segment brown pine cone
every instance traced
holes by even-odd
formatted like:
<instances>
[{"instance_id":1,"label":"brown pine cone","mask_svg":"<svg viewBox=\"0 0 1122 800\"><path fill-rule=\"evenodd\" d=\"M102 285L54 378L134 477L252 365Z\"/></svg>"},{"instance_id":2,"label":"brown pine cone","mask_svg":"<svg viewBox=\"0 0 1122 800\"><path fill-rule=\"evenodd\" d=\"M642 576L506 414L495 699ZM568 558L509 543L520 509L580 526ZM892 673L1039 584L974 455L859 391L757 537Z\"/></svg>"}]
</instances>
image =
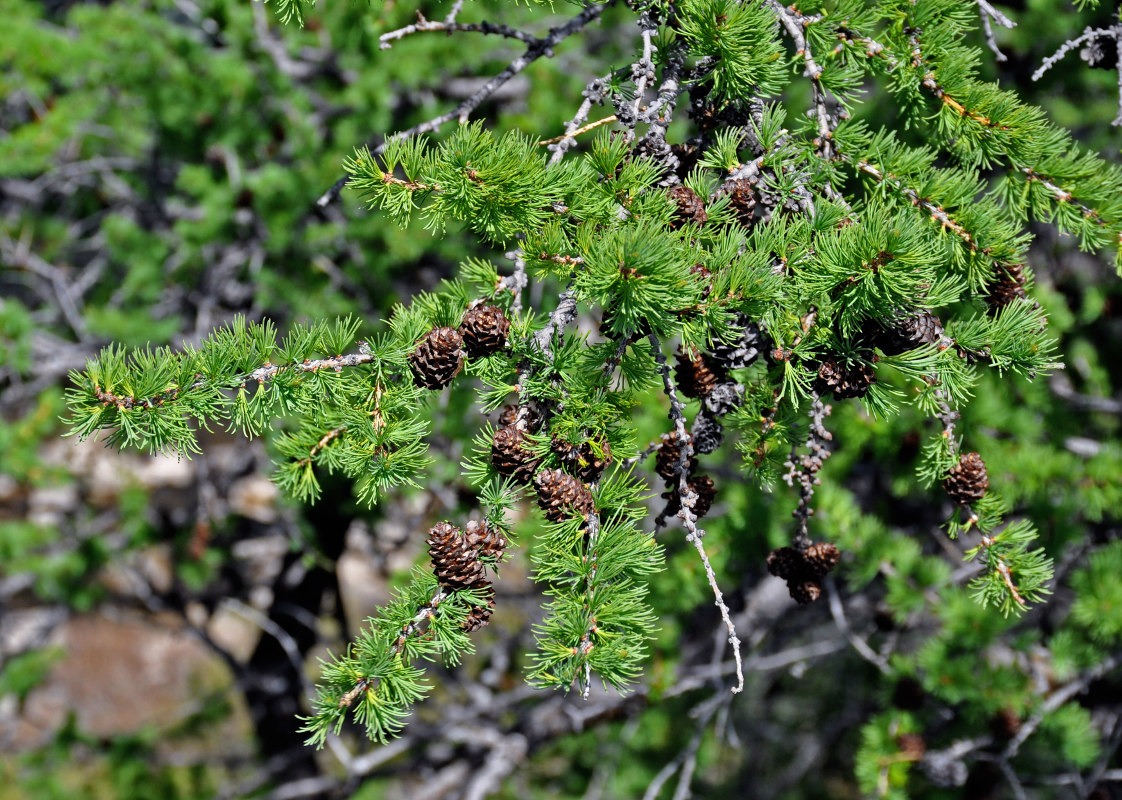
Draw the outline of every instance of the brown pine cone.
<instances>
[{"instance_id":1,"label":"brown pine cone","mask_svg":"<svg viewBox=\"0 0 1122 800\"><path fill-rule=\"evenodd\" d=\"M808 572L816 578L823 577L835 568L841 558L837 547L832 543L824 542L810 545L802 554Z\"/></svg>"},{"instance_id":2,"label":"brown pine cone","mask_svg":"<svg viewBox=\"0 0 1122 800\"><path fill-rule=\"evenodd\" d=\"M805 568L805 561L801 552L793 547L781 547L773 550L769 553L766 561L769 573L777 577L788 579L802 573Z\"/></svg>"},{"instance_id":3,"label":"brown pine cone","mask_svg":"<svg viewBox=\"0 0 1122 800\"><path fill-rule=\"evenodd\" d=\"M548 520L555 522L562 522L574 511L585 517L593 511L593 498L588 488L578 480L558 469L552 470L547 469L540 472L534 477L534 485L537 492L538 502Z\"/></svg>"},{"instance_id":4,"label":"brown pine cone","mask_svg":"<svg viewBox=\"0 0 1122 800\"><path fill-rule=\"evenodd\" d=\"M816 581L810 580L799 582L788 582L789 593L794 600L801 605L809 604L817 600L821 594L821 587Z\"/></svg>"},{"instance_id":5,"label":"brown pine cone","mask_svg":"<svg viewBox=\"0 0 1122 800\"><path fill-rule=\"evenodd\" d=\"M533 404L527 406L522 416L522 422L520 429L531 432L535 432L540 428L542 420L541 415ZM498 427L505 427L517 424L520 406L512 404L507 404L503 408L498 419Z\"/></svg>"},{"instance_id":6,"label":"brown pine cone","mask_svg":"<svg viewBox=\"0 0 1122 800\"><path fill-rule=\"evenodd\" d=\"M727 183L723 186L730 198L730 206L736 215L738 221L745 227L750 227L755 221L754 217L757 200L754 186L747 179L738 179Z\"/></svg>"},{"instance_id":7,"label":"brown pine cone","mask_svg":"<svg viewBox=\"0 0 1122 800\"><path fill-rule=\"evenodd\" d=\"M540 461L527 446L523 432L513 424L499 429L494 434L492 448L492 464L499 473L521 483L530 483L534 473Z\"/></svg>"},{"instance_id":8,"label":"brown pine cone","mask_svg":"<svg viewBox=\"0 0 1122 800\"><path fill-rule=\"evenodd\" d=\"M929 312L924 311L900 317L891 328L878 330L874 343L888 356L898 355L923 345L936 343L942 338L943 330L940 320Z\"/></svg>"},{"instance_id":9,"label":"brown pine cone","mask_svg":"<svg viewBox=\"0 0 1122 800\"><path fill-rule=\"evenodd\" d=\"M478 556L478 551L469 547L459 528L443 520L431 528L427 542L434 572L441 585L453 589L464 588L484 577L484 567Z\"/></svg>"},{"instance_id":10,"label":"brown pine cone","mask_svg":"<svg viewBox=\"0 0 1122 800\"><path fill-rule=\"evenodd\" d=\"M497 352L506 346L510 322L501 309L493 305L480 304L468 309L465 313L459 329L467 355L474 357L486 356Z\"/></svg>"},{"instance_id":11,"label":"brown pine cone","mask_svg":"<svg viewBox=\"0 0 1122 800\"><path fill-rule=\"evenodd\" d=\"M834 397L839 400L862 397L867 393L870 387L876 380L875 374L871 366L863 362L845 362L833 359L828 359L820 364L815 385L816 391L820 394L833 393Z\"/></svg>"},{"instance_id":12,"label":"brown pine cone","mask_svg":"<svg viewBox=\"0 0 1122 800\"><path fill-rule=\"evenodd\" d=\"M700 398L706 397L723 375L723 371L709 360L704 354L698 354L690 358L680 353L676 355L675 380L682 393L687 397Z\"/></svg>"},{"instance_id":13,"label":"brown pine cone","mask_svg":"<svg viewBox=\"0 0 1122 800\"><path fill-rule=\"evenodd\" d=\"M468 547L477 550L480 557L500 562L509 543L501 532L486 521L471 520L465 525L464 534Z\"/></svg>"},{"instance_id":14,"label":"brown pine cone","mask_svg":"<svg viewBox=\"0 0 1122 800\"><path fill-rule=\"evenodd\" d=\"M994 266L993 279L989 286L987 301L993 310L997 310L1019 299L1027 299L1027 294L1025 288L1027 277L1024 272L1024 264L1018 264L1004 265L998 264Z\"/></svg>"},{"instance_id":15,"label":"brown pine cone","mask_svg":"<svg viewBox=\"0 0 1122 800\"><path fill-rule=\"evenodd\" d=\"M463 629L470 634L488 624L496 606L494 589L488 580L482 579L473 583L468 588L479 591L487 600L484 605L475 605L469 611L462 624Z\"/></svg>"},{"instance_id":16,"label":"brown pine cone","mask_svg":"<svg viewBox=\"0 0 1122 800\"><path fill-rule=\"evenodd\" d=\"M514 425L517 420L518 414L518 406L513 404L506 404L503 408L498 419L498 425L500 428Z\"/></svg>"},{"instance_id":17,"label":"brown pine cone","mask_svg":"<svg viewBox=\"0 0 1122 800\"><path fill-rule=\"evenodd\" d=\"M1022 719L1011 707L1004 707L991 717L989 724L990 730L995 739L1002 741L1008 741L1016 737L1022 727Z\"/></svg>"},{"instance_id":18,"label":"brown pine cone","mask_svg":"<svg viewBox=\"0 0 1122 800\"><path fill-rule=\"evenodd\" d=\"M707 220L707 213L705 209L705 204L701 197L692 190L684 185L679 185L668 190L668 195L677 204L675 228L687 222L694 222L702 226Z\"/></svg>"},{"instance_id":19,"label":"brown pine cone","mask_svg":"<svg viewBox=\"0 0 1122 800\"><path fill-rule=\"evenodd\" d=\"M656 472L667 481L675 480L679 472L680 466L681 447L676 430L662 436L662 445L656 453ZM686 466L687 472L693 472L697 466L697 459L691 455L687 460ZM687 446L692 446L692 437L687 433L686 438Z\"/></svg>"},{"instance_id":20,"label":"brown pine cone","mask_svg":"<svg viewBox=\"0 0 1122 800\"><path fill-rule=\"evenodd\" d=\"M988 477L985 463L977 452L973 452L962 455L958 464L952 468L944 482L944 487L949 497L957 503L963 505L978 501L984 496L988 488Z\"/></svg>"},{"instance_id":21,"label":"brown pine cone","mask_svg":"<svg viewBox=\"0 0 1122 800\"><path fill-rule=\"evenodd\" d=\"M551 447L567 471L587 483L593 483L599 480L607 466L613 460L609 443L605 440L597 443L595 448L590 440L577 445L554 438Z\"/></svg>"},{"instance_id":22,"label":"brown pine cone","mask_svg":"<svg viewBox=\"0 0 1122 800\"><path fill-rule=\"evenodd\" d=\"M462 368L464 354L462 337L458 331L449 327L438 327L429 332L419 343L409 358L412 373L417 382L426 388L436 390L442 389L449 385Z\"/></svg>"}]
</instances>

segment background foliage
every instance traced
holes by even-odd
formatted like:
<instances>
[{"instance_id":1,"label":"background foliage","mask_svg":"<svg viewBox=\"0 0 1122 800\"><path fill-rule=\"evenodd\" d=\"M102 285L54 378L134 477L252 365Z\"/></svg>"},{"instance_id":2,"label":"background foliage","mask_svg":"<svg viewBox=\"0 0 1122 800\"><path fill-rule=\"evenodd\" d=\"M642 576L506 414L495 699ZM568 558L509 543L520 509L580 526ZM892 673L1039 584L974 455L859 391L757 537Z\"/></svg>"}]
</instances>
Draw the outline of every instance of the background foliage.
<instances>
[{"instance_id":1,"label":"background foliage","mask_svg":"<svg viewBox=\"0 0 1122 800\"><path fill-rule=\"evenodd\" d=\"M438 237L359 210L355 194L321 210L314 199L339 176L341 157L377 133L405 128L452 106L519 51L501 42L423 33L380 51L377 36L416 19L412 4L327 4L309 13L305 28L281 27L269 8L243 2L41 3L9 0L0 37L0 214L0 658L0 745L6 752L0 796L231 797L283 789L311 796L451 795L500 756L515 760L498 796L637 796L691 761L696 796L822 797L891 796L1110 796L1117 792L1122 601L1117 584L1122 455L1118 434L1122 293L1111 269L1041 226L1029 258L1067 369L1045 381L984 379L962 420L1015 518L1032 519L1058 569L1051 600L1020 619L979 608L961 588L973 573L940 530L950 505L915 481L918 415L875 422L848 403L830 419L838 445L824 469L814 529L846 552L828 603L797 609L762 564L768 549L787 543L795 494L781 483L768 495L739 480L731 451L707 542L748 651L748 690L732 703L712 675L719 624L693 551L673 535L665 539L669 569L657 576L651 593L661 628L640 689L628 697L569 698L521 689L538 589L514 576L475 656L432 677L438 696L418 710L400 745L374 751L348 734L349 755L303 749L295 724L317 656L346 640L372 606L354 586L401 584L432 520L466 514L474 507L458 467L468 435L482 421L467 392L450 393L426 411L438 444L431 480L370 511L353 500L350 485L327 475L318 504L302 508L270 495L253 477L269 471L267 451L213 435L203 456L177 465L58 446L65 375L109 341L135 345L195 342L238 312L279 326L354 313L361 320L385 317L392 303L434 285L479 246L459 229ZM997 33L1008 61L982 65L1093 148L1118 159L1116 76L1089 68L1073 54L1034 85L1025 77L1066 38L1109 21L1111 8L1082 11L1046 0L1005 8L1020 27ZM67 676L88 619L158 628L166 641L201 641L198 671L153 679L138 697L85 706ZM491 126L549 136L562 131L584 88L581 50L565 45L479 113ZM612 14L589 35L599 59L623 67L633 55ZM479 1L472 16L545 30L542 10ZM81 679L93 687L123 654L81 662ZM664 410L645 409L637 420L651 440L664 429ZM897 105L873 96L874 124L896 123ZM236 618L256 633L240 649L223 627ZM426 17L440 19L445 6L421 4ZM97 635L119 643L120 629L98 628Z\"/></svg>"}]
</instances>

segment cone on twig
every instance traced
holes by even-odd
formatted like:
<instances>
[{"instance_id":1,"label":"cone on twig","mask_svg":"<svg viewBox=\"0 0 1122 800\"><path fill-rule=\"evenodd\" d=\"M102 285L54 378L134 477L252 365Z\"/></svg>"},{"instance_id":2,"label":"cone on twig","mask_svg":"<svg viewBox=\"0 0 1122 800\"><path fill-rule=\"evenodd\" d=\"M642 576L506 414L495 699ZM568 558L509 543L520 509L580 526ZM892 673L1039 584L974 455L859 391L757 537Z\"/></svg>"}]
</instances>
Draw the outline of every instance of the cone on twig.
<instances>
[{"instance_id":1,"label":"cone on twig","mask_svg":"<svg viewBox=\"0 0 1122 800\"><path fill-rule=\"evenodd\" d=\"M700 398L707 396L716 384L723 376L721 370L709 361L704 354L696 354L691 357L680 353L676 355L675 380L682 393L687 397Z\"/></svg>"},{"instance_id":2,"label":"cone on twig","mask_svg":"<svg viewBox=\"0 0 1122 800\"><path fill-rule=\"evenodd\" d=\"M760 328L746 315L738 313L734 329L740 333L731 340L715 339L710 352L710 356L713 363L726 371L748 367L769 349L767 340Z\"/></svg>"},{"instance_id":3,"label":"cone on twig","mask_svg":"<svg viewBox=\"0 0 1122 800\"><path fill-rule=\"evenodd\" d=\"M492 464L499 473L522 483L529 483L540 461L529 448L523 432L515 425L509 425L497 430L494 435L492 445Z\"/></svg>"},{"instance_id":4,"label":"cone on twig","mask_svg":"<svg viewBox=\"0 0 1122 800\"><path fill-rule=\"evenodd\" d=\"M680 471L680 463L682 446L677 431L662 435L662 444L656 455L656 472L667 481L675 480ZM697 466L697 459L691 455L686 462L686 470L691 473ZM687 432L686 437L686 446L692 446L692 438Z\"/></svg>"},{"instance_id":5,"label":"cone on twig","mask_svg":"<svg viewBox=\"0 0 1122 800\"><path fill-rule=\"evenodd\" d=\"M878 330L874 343L888 356L898 355L923 345L937 343L943 337L943 328L940 320L928 311L898 317L889 328Z\"/></svg>"},{"instance_id":6,"label":"cone on twig","mask_svg":"<svg viewBox=\"0 0 1122 800\"><path fill-rule=\"evenodd\" d=\"M710 476L702 474L688 476L687 483L688 488L697 495L692 510L695 516L699 519L707 514L711 508L716 496L715 484ZM667 515L676 515L681 507L681 496L678 483L671 481L666 492L660 495L668 501L665 513Z\"/></svg>"},{"instance_id":7,"label":"cone on twig","mask_svg":"<svg viewBox=\"0 0 1122 800\"><path fill-rule=\"evenodd\" d=\"M412 373L417 382L426 388L433 390L442 389L449 385L462 368L464 354L462 337L458 331L449 327L438 327L429 332L419 343L409 358Z\"/></svg>"},{"instance_id":8,"label":"cone on twig","mask_svg":"<svg viewBox=\"0 0 1122 800\"><path fill-rule=\"evenodd\" d=\"M586 518L593 510L594 502L589 488L575 478L558 469L552 470L547 469L540 472L535 476L534 481L538 502L548 519L554 522L562 522L574 512Z\"/></svg>"},{"instance_id":9,"label":"cone on twig","mask_svg":"<svg viewBox=\"0 0 1122 800\"><path fill-rule=\"evenodd\" d=\"M958 504L963 505L978 501L984 496L988 488L988 477L985 463L977 452L973 452L962 455L958 464L952 468L944 482L944 487L949 497Z\"/></svg>"},{"instance_id":10,"label":"cone on twig","mask_svg":"<svg viewBox=\"0 0 1122 800\"><path fill-rule=\"evenodd\" d=\"M484 520L470 520L464 527L464 536L469 547L478 551L480 557L497 562L501 560L505 552L508 542L502 532Z\"/></svg>"},{"instance_id":11,"label":"cone on twig","mask_svg":"<svg viewBox=\"0 0 1122 800\"><path fill-rule=\"evenodd\" d=\"M723 425L711 416L703 413L696 417L693 427L692 434L695 451L700 454L707 454L716 450L723 441Z\"/></svg>"},{"instance_id":12,"label":"cone on twig","mask_svg":"<svg viewBox=\"0 0 1122 800\"><path fill-rule=\"evenodd\" d=\"M679 185L668 190L668 195L676 204L676 226L689 222L693 222L699 225L704 224L707 220L707 214L704 201L696 192L684 185Z\"/></svg>"},{"instance_id":13,"label":"cone on twig","mask_svg":"<svg viewBox=\"0 0 1122 800\"><path fill-rule=\"evenodd\" d=\"M501 309L493 305L480 304L468 309L465 313L459 329L467 354L473 358L490 355L499 351L506 346L510 322Z\"/></svg>"},{"instance_id":14,"label":"cone on twig","mask_svg":"<svg viewBox=\"0 0 1122 800\"><path fill-rule=\"evenodd\" d=\"M827 359L820 364L815 385L816 391L820 394L833 393L834 397L839 400L862 397L867 393L870 387L876 380L875 374L871 366L863 362L847 362L836 359Z\"/></svg>"},{"instance_id":15,"label":"cone on twig","mask_svg":"<svg viewBox=\"0 0 1122 800\"><path fill-rule=\"evenodd\" d=\"M465 588L484 577L484 566L476 549L471 548L459 528L446 521L442 521L433 526L430 530L427 542L434 573L442 586L455 590Z\"/></svg>"},{"instance_id":16,"label":"cone on twig","mask_svg":"<svg viewBox=\"0 0 1122 800\"><path fill-rule=\"evenodd\" d=\"M807 604L816 600L821 594L820 581L836 566L840 559L840 554L834 543L818 543L809 545L804 551L791 547L783 547L772 550L767 559L767 566L770 573L787 581L790 596L801 604Z\"/></svg>"},{"instance_id":17,"label":"cone on twig","mask_svg":"<svg viewBox=\"0 0 1122 800\"><path fill-rule=\"evenodd\" d=\"M481 579L471 584L468 588L478 591L486 598L485 604L472 606L462 623L462 627L466 633L471 633L488 624L495 608L495 594L494 589L490 582L485 579Z\"/></svg>"},{"instance_id":18,"label":"cone on twig","mask_svg":"<svg viewBox=\"0 0 1122 800\"><path fill-rule=\"evenodd\" d=\"M1027 299L1027 293L1025 288L1027 281L1023 264L998 264L994 266L993 279L989 286L987 300L991 308L996 311L1018 299Z\"/></svg>"},{"instance_id":19,"label":"cone on twig","mask_svg":"<svg viewBox=\"0 0 1122 800\"><path fill-rule=\"evenodd\" d=\"M613 460L609 443L605 439L594 443L587 440L578 445L567 442L555 437L552 442L551 449L556 454L567 471L587 483L593 483L599 480L607 466Z\"/></svg>"}]
</instances>

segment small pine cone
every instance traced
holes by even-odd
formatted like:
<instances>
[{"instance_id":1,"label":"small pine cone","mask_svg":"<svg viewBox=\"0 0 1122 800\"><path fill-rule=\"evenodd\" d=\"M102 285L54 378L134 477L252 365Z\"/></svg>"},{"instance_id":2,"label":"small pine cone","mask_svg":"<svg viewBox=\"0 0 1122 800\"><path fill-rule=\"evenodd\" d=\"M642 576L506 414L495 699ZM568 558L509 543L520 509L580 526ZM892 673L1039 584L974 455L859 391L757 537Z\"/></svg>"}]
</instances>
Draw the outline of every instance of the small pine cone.
<instances>
[{"instance_id":1,"label":"small pine cone","mask_svg":"<svg viewBox=\"0 0 1122 800\"><path fill-rule=\"evenodd\" d=\"M748 367L764 352L770 349L762 330L746 316L739 313L734 330L739 331L739 335L730 340L717 339L713 344L710 355L713 362L726 371Z\"/></svg>"},{"instance_id":2,"label":"small pine cone","mask_svg":"<svg viewBox=\"0 0 1122 800\"><path fill-rule=\"evenodd\" d=\"M816 578L824 577L837 565L840 559L840 554L837 547L832 543L824 542L810 545L803 553L803 557L807 570Z\"/></svg>"},{"instance_id":3,"label":"small pine cone","mask_svg":"<svg viewBox=\"0 0 1122 800\"><path fill-rule=\"evenodd\" d=\"M668 195L677 204L676 222L675 227L688 222L694 222L701 226L708 220L703 199L691 189L683 185L678 185L668 190Z\"/></svg>"},{"instance_id":4,"label":"small pine cone","mask_svg":"<svg viewBox=\"0 0 1122 800\"><path fill-rule=\"evenodd\" d=\"M1025 288L1027 277L1024 272L1024 265L1020 264L1002 265L995 265L993 280L989 286L987 300L992 310L997 310L1019 299L1025 299L1027 295Z\"/></svg>"},{"instance_id":5,"label":"small pine cone","mask_svg":"<svg viewBox=\"0 0 1122 800\"><path fill-rule=\"evenodd\" d=\"M412 373L418 383L431 390L438 390L447 387L463 367L463 339L458 331L449 327L440 327L432 330L420 342L409 358Z\"/></svg>"},{"instance_id":6,"label":"small pine cone","mask_svg":"<svg viewBox=\"0 0 1122 800\"><path fill-rule=\"evenodd\" d=\"M821 594L821 587L816 581L810 580L806 580L799 582L788 582L789 593L794 600L801 605L809 604L817 600Z\"/></svg>"},{"instance_id":7,"label":"small pine cone","mask_svg":"<svg viewBox=\"0 0 1122 800\"><path fill-rule=\"evenodd\" d=\"M949 497L957 503L963 505L978 501L984 496L988 487L988 478L985 463L977 452L973 452L962 455L958 464L952 468L944 482L944 487Z\"/></svg>"},{"instance_id":8,"label":"small pine cone","mask_svg":"<svg viewBox=\"0 0 1122 800\"><path fill-rule=\"evenodd\" d=\"M547 470L540 471L534 479L534 485L537 492L538 502L548 520L561 523L574 510L583 517L593 512L593 499L590 491L583 483L560 470Z\"/></svg>"},{"instance_id":9,"label":"small pine cone","mask_svg":"<svg viewBox=\"0 0 1122 800\"><path fill-rule=\"evenodd\" d=\"M501 532L486 521L471 520L465 525L464 534L468 547L478 551L480 557L500 562L509 542Z\"/></svg>"},{"instance_id":10,"label":"small pine cone","mask_svg":"<svg viewBox=\"0 0 1122 800\"><path fill-rule=\"evenodd\" d=\"M473 357L487 356L497 352L506 346L510 321L497 306L480 304L468 309L465 313L459 329L467 355Z\"/></svg>"},{"instance_id":11,"label":"small pine cone","mask_svg":"<svg viewBox=\"0 0 1122 800\"><path fill-rule=\"evenodd\" d=\"M498 426L501 428L511 426L516 423L518 416L518 406L513 404L506 404L503 408L498 419Z\"/></svg>"},{"instance_id":12,"label":"small pine cone","mask_svg":"<svg viewBox=\"0 0 1122 800\"><path fill-rule=\"evenodd\" d=\"M1016 737L1021 728L1022 722L1021 717L1012 708L1004 707L990 718L989 724L990 730L995 739L1002 741L1008 741Z\"/></svg>"},{"instance_id":13,"label":"small pine cone","mask_svg":"<svg viewBox=\"0 0 1122 800\"><path fill-rule=\"evenodd\" d=\"M801 552L793 547L780 547L771 551L767 558L767 565L769 573L780 578L789 579L799 575L804 571L805 561Z\"/></svg>"},{"instance_id":14,"label":"small pine cone","mask_svg":"<svg viewBox=\"0 0 1122 800\"><path fill-rule=\"evenodd\" d=\"M484 577L484 567L478 556L478 551L470 547L458 528L447 522L439 522L430 530L427 542L433 569L441 585L454 589L464 588Z\"/></svg>"},{"instance_id":15,"label":"small pine cone","mask_svg":"<svg viewBox=\"0 0 1122 800\"><path fill-rule=\"evenodd\" d=\"M498 429L494 434L492 448L492 463L497 471L504 476L511 477L521 483L530 483L539 461L526 446L523 432L513 425Z\"/></svg>"},{"instance_id":16,"label":"small pine cone","mask_svg":"<svg viewBox=\"0 0 1122 800\"><path fill-rule=\"evenodd\" d=\"M540 428L542 420L541 415L533 405L528 405L523 413L521 429L526 431L535 432ZM498 419L498 428L506 427L518 424L520 406L512 404L507 404L503 408Z\"/></svg>"},{"instance_id":17,"label":"small pine cone","mask_svg":"<svg viewBox=\"0 0 1122 800\"><path fill-rule=\"evenodd\" d=\"M690 359L680 352L676 357L675 380L685 397L700 398L707 396L714 386L722 376L721 371L716 365L710 363L705 354L699 354Z\"/></svg>"},{"instance_id":18,"label":"small pine cone","mask_svg":"<svg viewBox=\"0 0 1122 800\"><path fill-rule=\"evenodd\" d=\"M496 606L493 588L489 581L482 579L475 582L468 588L479 591L487 600L485 604L472 606L462 624L463 629L470 634L488 624Z\"/></svg>"},{"instance_id":19,"label":"small pine cone","mask_svg":"<svg viewBox=\"0 0 1122 800\"><path fill-rule=\"evenodd\" d=\"M729 381L717 383L703 400L705 409L714 416L723 416L733 411L743 403L744 388L740 384Z\"/></svg>"},{"instance_id":20,"label":"small pine cone","mask_svg":"<svg viewBox=\"0 0 1122 800\"><path fill-rule=\"evenodd\" d=\"M587 483L593 483L599 480L607 466L613 460L609 443L605 440L597 442L594 448L592 441L586 441L577 446L554 437L551 448L558 457L566 471Z\"/></svg>"},{"instance_id":21,"label":"small pine cone","mask_svg":"<svg viewBox=\"0 0 1122 800\"><path fill-rule=\"evenodd\" d=\"M723 439L723 425L708 414L699 414L696 418L693 426L692 435L695 451L700 454L706 454L711 453L719 447Z\"/></svg>"},{"instance_id":22,"label":"small pine cone","mask_svg":"<svg viewBox=\"0 0 1122 800\"><path fill-rule=\"evenodd\" d=\"M864 362L844 363L837 360L830 359L820 363L815 388L819 394L833 393L834 397L839 400L862 397L868 392L869 388L876 380L873 368Z\"/></svg>"},{"instance_id":23,"label":"small pine cone","mask_svg":"<svg viewBox=\"0 0 1122 800\"><path fill-rule=\"evenodd\" d=\"M752 183L745 179L738 179L725 184L725 190L729 193L730 205L738 220L743 226L748 227L754 223L754 217L757 200L755 191Z\"/></svg>"},{"instance_id":24,"label":"small pine cone","mask_svg":"<svg viewBox=\"0 0 1122 800\"><path fill-rule=\"evenodd\" d=\"M671 481L677 478L680 468L681 446L679 442L677 431L673 431L668 434L662 434L662 444L656 455L656 472L667 481ZM697 466L697 459L691 456L687 459L686 468L688 472L692 472ZM687 445L692 445L692 438L688 433L686 439Z\"/></svg>"},{"instance_id":25,"label":"small pine cone","mask_svg":"<svg viewBox=\"0 0 1122 800\"><path fill-rule=\"evenodd\" d=\"M923 311L915 314L899 317L891 328L881 330L875 338L875 344L888 356L898 355L923 345L936 343L943 337L943 328L940 320L929 312Z\"/></svg>"}]
</instances>

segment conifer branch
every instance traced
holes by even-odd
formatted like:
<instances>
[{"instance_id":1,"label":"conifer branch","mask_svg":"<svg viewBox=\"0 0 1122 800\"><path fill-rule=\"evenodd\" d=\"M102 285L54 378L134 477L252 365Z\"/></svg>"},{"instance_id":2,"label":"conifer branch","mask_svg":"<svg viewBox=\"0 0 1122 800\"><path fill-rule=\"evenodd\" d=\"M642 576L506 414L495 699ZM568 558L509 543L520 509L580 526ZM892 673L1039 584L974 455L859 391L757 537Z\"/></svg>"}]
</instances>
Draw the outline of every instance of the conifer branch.
<instances>
[{"instance_id":1,"label":"conifer branch","mask_svg":"<svg viewBox=\"0 0 1122 800\"><path fill-rule=\"evenodd\" d=\"M705 532L696 526L697 518L693 510L698 495L687 484L688 471L686 467L692 451L685 425L684 405L678 397L667 359L655 334L651 333L648 337L657 366L662 377L664 392L670 403L669 416L674 425L680 443L678 487L678 515L687 531L687 539L696 549L701 560L718 608L728 633L728 642L732 649L736 667L737 684L731 688L731 693L738 693L744 689L743 667L739 641L735 626L702 542Z\"/></svg>"},{"instance_id":2,"label":"conifer branch","mask_svg":"<svg viewBox=\"0 0 1122 800\"><path fill-rule=\"evenodd\" d=\"M438 130L446 123L456 119L464 125L475 109L498 89L543 56L552 57L554 47L598 18L605 8L614 5L617 0L606 0L602 3L589 2L582 11L562 26L551 29L546 36L535 39L529 44L525 53L518 57L499 73L487 81L469 97L451 111L391 135L381 143L370 148L371 155L381 155L388 142ZM352 176L346 173L316 201L317 207L322 208L335 201Z\"/></svg>"},{"instance_id":3,"label":"conifer branch","mask_svg":"<svg viewBox=\"0 0 1122 800\"><path fill-rule=\"evenodd\" d=\"M391 49L393 42L418 32L445 32L450 35L457 32L476 32L488 35L496 35L521 41L532 46L539 40L531 34L510 27L506 25L482 21L478 23L461 23L453 21L428 21L418 9L417 14L417 22L379 36L380 49L385 50Z\"/></svg>"}]
</instances>

